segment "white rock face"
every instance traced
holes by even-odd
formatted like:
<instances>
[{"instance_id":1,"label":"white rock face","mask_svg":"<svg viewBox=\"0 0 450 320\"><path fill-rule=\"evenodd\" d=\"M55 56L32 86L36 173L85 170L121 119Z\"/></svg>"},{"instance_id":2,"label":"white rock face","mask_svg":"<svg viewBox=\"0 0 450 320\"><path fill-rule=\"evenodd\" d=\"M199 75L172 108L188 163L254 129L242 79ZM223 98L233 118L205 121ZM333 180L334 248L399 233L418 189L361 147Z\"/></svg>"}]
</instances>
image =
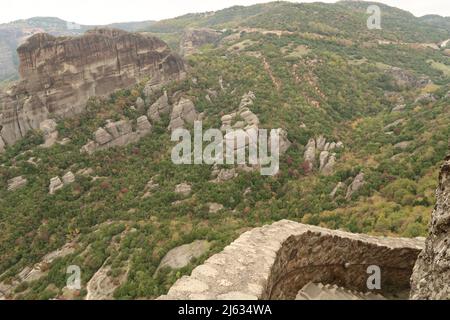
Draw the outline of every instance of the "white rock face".
<instances>
[{"instance_id":1,"label":"white rock face","mask_svg":"<svg viewBox=\"0 0 450 320\"><path fill-rule=\"evenodd\" d=\"M336 163L336 153L332 153L333 150L338 149L342 149L345 145L341 142L327 142L326 138L320 135L317 139L311 138L306 146L304 155L304 159L308 166L308 171L312 171L316 166L316 157L319 153L319 172L325 175L332 175L334 172L334 167Z\"/></svg>"},{"instance_id":2,"label":"white rock face","mask_svg":"<svg viewBox=\"0 0 450 320\"><path fill-rule=\"evenodd\" d=\"M62 182L63 180L64 185L70 184L74 182L75 182L75 175L71 172L70 171L68 172L62 177Z\"/></svg>"},{"instance_id":3,"label":"white rock face","mask_svg":"<svg viewBox=\"0 0 450 320\"><path fill-rule=\"evenodd\" d=\"M186 183L182 183L182 184L177 185L175 189L175 193L180 194L184 196L188 196L191 193L192 189L191 185L190 185Z\"/></svg>"},{"instance_id":4,"label":"white rock face","mask_svg":"<svg viewBox=\"0 0 450 320\"><path fill-rule=\"evenodd\" d=\"M12 179L8 180L8 185L7 190L10 191L15 191L22 188L26 186L27 182L27 178L26 180L23 176L19 176Z\"/></svg>"},{"instance_id":5,"label":"white rock face","mask_svg":"<svg viewBox=\"0 0 450 320\"><path fill-rule=\"evenodd\" d=\"M64 187L64 185L60 178L59 177L55 177L50 180L49 190L49 194L53 195L54 194L60 189Z\"/></svg>"},{"instance_id":6,"label":"white rock face","mask_svg":"<svg viewBox=\"0 0 450 320\"><path fill-rule=\"evenodd\" d=\"M210 249L211 245L208 241L202 240L198 240L192 243L180 246L169 251L166 255L162 260L157 270L157 271L163 268L168 267L175 270L180 269L186 266L190 263L193 258L198 258L206 253Z\"/></svg>"}]
</instances>

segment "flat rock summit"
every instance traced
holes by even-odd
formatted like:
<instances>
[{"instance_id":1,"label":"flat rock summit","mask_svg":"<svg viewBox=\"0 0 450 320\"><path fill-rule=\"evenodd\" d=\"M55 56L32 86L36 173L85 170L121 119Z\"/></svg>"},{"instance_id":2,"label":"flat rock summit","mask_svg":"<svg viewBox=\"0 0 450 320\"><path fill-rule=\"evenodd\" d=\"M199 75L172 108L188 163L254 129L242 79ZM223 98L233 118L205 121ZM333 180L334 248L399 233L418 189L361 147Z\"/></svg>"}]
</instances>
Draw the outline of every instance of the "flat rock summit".
<instances>
[{"instance_id":1,"label":"flat rock summit","mask_svg":"<svg viewBox=\"0 0 450 320\"><path fill-rule=\"evenodd\" d=\"M18 48L21 81L0 97L0 145L11 145L21 138L31 129L38 129L41 123L49 118L61 118L81 113L85 108L87 100L94 96L106 96L119 89L128 88L144 80L150 80L155 84L177 79L183 73L184 65L181 59L171 52L166 43L156 37L112 29L95 29L76 37L57 37L44 33L34 35Z\"/></svg>"}]
</instances>

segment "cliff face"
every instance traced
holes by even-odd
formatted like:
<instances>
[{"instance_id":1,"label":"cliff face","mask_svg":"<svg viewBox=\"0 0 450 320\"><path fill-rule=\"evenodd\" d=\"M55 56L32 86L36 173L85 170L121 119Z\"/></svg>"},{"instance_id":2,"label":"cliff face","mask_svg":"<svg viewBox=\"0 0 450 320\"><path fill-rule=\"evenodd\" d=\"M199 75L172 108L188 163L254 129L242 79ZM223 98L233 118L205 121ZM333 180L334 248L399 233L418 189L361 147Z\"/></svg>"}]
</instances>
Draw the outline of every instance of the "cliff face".
<instances>
[{"instance_id":1,"label":"cliff face","mask_svg":"<svg viewBox=\"0 0 450 320\"><path fill-rule=\"evenodd\" d=\"M437 191L437 203L434 211L432 215L430 234L426 242L426 246L424 250L420 255L415 267L412 279L412 288L411 299L450 299L450 156L447 156L446 160L441 170L439 178L439 185Z\"/></svg>"},{"instance_id":2,"label":"cliff face","mask_svg":"<svg viewBox=\"0 0 450 320\"><path fill-rule=\"evenodd\" d=\"M118 89L132 86L145 78L151 79L153 83L161 83L180 78L184 68L182 60L172 53L166 43L155 37L111 29L94 29L79 37L57 37L44 33L34 35L18 48L20 63L19 71L21 78L20 83L0 97L0 110L1 140L7 144L12 144L22 137L29 129L37 129L42 121L50 117L66 117L82 112L88 99L93 96L105 96Z\"/></svg>"}]
</instances>

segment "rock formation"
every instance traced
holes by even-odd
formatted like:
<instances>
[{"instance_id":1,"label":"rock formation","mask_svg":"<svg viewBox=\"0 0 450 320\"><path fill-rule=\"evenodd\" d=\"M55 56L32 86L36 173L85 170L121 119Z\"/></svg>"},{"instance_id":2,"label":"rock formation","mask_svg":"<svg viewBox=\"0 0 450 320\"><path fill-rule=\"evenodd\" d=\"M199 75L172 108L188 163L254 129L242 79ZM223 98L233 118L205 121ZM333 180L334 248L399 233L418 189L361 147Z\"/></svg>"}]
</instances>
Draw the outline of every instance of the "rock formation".
<instances>
[{"instance_id":1,"label":"rock formation","mask_svg":"<svg viewBox=\"0 0 450 320\"><path fill-rule=\"evenodd\" d=\"M363 172L362 172L356 176L350 185L347 189L346 198L348 200L350 200L354 193L355 193L361 189L364 186L365 182L365 176Z\"/></svg>"},{"instance_id":2,"label":"rock formation","mask_svg":"<svg viewBox=\"0 0 450 320\"><path fill-rule=\"evenodd\" d=\"M198 29L189 29L185 31L180 42L180 50L183 55L189 55L195 53L197 48L201 47L202 45L209 44L213 44L217 42L220 38L222 34L221 32L212 29L206 28L200 28Z\"/></svg>"},{"instance_id":3,"label":"rock formation","mask_svg":"<svg viewBox=\"0 0 450 320\"><path fill-rule=\"evenodd\" d=\"M163 92L165 93L154 103L149 107L148 113L148 117L151 121L156 122L161 120L161 116L164 115L169 114L171 110L171 106L168 99L167 92Z\"/></svg>"},{"instance_id":4,"label":"rock formation","mask_svg":"<svg viewBox=\"0 0 450 320\"><path fill-rule=\"evenodd\" d=\"M208 241L202 240L197 240L190 244L183 245L173 249L168 252L161 261L161 262L156 271L156 273L163 268L170 268L175 270L183 268L187 266L192 260L192 259L201 257L203 255L210 249L211 245Z\"/></svg>"},{"instance_id":5,"label":"rock formation","mask_svg":"<svg viewBox=\"0 0 450 320\"><path fill-rule=\"evenodd\" d=\"M0 114L1 140L8 144L12 144L21 138L31 129L38 129L41 123L50 118L65 117L80 113L84 110L87 100L93 96L105 96L119 89L130 87L143 80L149 78L152 85L159 84L178 79L183 76L183 61L171 52L167 44L155 37L111 29L98 29L87 32L81 37L54 37L48 34L37 34L28 39L19 49L21 82L0 96Z\"/></svg>"},{"instance_id":6,"label":"rock formation","mask_svg":"<svg viewBox=\"0 0 450 320\"><path fill-rule=\"evenodd\" d=\"M152 132L152 126L148 120L147 116L140 116L136 122L136 131L134 131L130 120L126 119L114 122L109 119L104 127L105 128L100 128L93 134L94 140L90 140L81 148L80 152L91 154L99 150L103 150L114 147L118 147L128 145L128 144L137 142L141 138Z\"/></svg>"},{"instance_id":7,"label":"rock formation","mask_svg":"<svg viewBox=\"0 0 450 320\"><path fill-rule=\"evenodd\" d=\"M186 98L181 98L178 103L174 105L171 113L170 122L168 129L171 131L181 128L185 127L187 125L193 125L196 120L198 119L198 115L194 105L192 101Z\"/></svg>"},{"instance_id":8,"label":"rock formation","mask_svg":"<svg viewBox=\"0 0 450 320\"><path fill-rule=\"evenodd\" d=\"M306 164L306 168L310 173L317 165L317 154L319 154L319 172L326 176L332 175L334 171L334 167L336 163L336 153L331 152L334 150L343 148L344 146L342 142L327 142L326 138L320 135L317 139L311 138L305 148L304 156L304 160Z\"/></svg>"},{"instance_id":9,"label":"rock formation","mask_svg":"<svg viewBox=\"0 0 450 320\"><path fill-rule=\"evenodd\" d=\"M368 275L367 270L369 266L379 266L382 270L381 289L371 293L389 297L394 296L403 297L404 293L409 291L409 281L413 267L418 255L424 246L423 240L415 239L376 237L339 231L334 231L284 220L270 225L248 231L221 252L211 257L203 264L194 269L191 275L180 278L169 291L167 295L159 298L172 300L185 299L201 300L205 299L228 300L283 299L295 299L301 289L311 282L334 285L362 293L370 292L367 286Z\"/></svg>"},{"instance_id":10,"label":"rock formation","mask_svg":"<svg viewBox=\"0 0 450 320\"><path fill-rule=\"evenodd\" d=\"M437 198L437 202L432 216L430 228L430 234L426 242L425 249L420 255L415 267L412 279L412 286L411 299L450 299L450 156L447 156L446 160L441 170L439 177L439 185L436 194Z\"/></svg>"},{"instance_id":11,"label":"rock formation","mask_svg":"<svg viewBox=\"0 0 450 320\"><path fill-rule=\"evenodd\" d=\"M15 191L24 187L25 187L28 181L23 176L19 176L12 179L8 180L8 185L7 190L10 191Z\"/></svg>"}]
</instances>

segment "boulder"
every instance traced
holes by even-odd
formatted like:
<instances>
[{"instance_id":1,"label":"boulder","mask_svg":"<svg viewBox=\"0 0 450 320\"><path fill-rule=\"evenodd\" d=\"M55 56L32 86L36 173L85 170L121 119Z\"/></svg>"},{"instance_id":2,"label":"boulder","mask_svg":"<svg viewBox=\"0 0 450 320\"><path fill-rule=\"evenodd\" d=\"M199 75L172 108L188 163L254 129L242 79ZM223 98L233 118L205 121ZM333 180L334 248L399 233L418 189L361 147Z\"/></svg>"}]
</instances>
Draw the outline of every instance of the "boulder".
<instances>
[{"instance_id":1,"label":"boulder","mask_svg":"<svg viewBox=\"0 0 450 320\"><path fill-rule=\"evenodd\" d=\"M43 133L44 138L45 142L41 147L48 148L52 146L56 143L58 137L57 124L55 120L51 119L47 119L47 120L42 121L39 126L39 128Z\"/></svg>"},{"instance_id":2,"label":"boulder","mask_svg":"<svg viewBox=\"0 0 450 320\"><path fill-rule=\"evenodd\" d=\"M330 155L326 163L323 167L321 171L321 172L323 175L328 176L332 175L334 172L334 167L336 163L336 154L331 154L333 155Z\"/></svg>"},{"instance_id":3,"label":"boulder","mask_svg":"<svg viewBox=\"0 0 450 320\"><path fill-rule=\"evenodd\" d=\"M19 176L12 179L8 180L7 184L8 184L7 190L10 191L15 191L22 188L26 186L28 181L23 176Z\"/></svg>"},{"instance_id":4,"label":"boulder","mask_svg":"<svg viewBox=\"0 0 450 320\"><path fill-rule=\"evenodd\" d=\"M148 120L147 116L144 115L144 116L139 117L137 120L137 130L138 130L140 134L146 134L152 131L152 126Z\"/></svg>"},{"instance_id":5,"label":"boulder","mask_svg":"<svg viewBox=\"0 0 450 320\"><path fill-rule=\"evenodd\" d=\"M101 128L99 128L94 134L94 138L96 142L100 145L103 145L113 140L113 136L106 131L105 129Z\"/></svg>"},{"instance_id":6,"label":"boulder","mask_svg":"<svg viewBox=\"0 0 450 320\"><path fill-rule=\"evenodd\" d=\"M59 177L55 177L50 180L49 190L49 194L53 195L54 194L60 189L64 187L64 185L60 178Z\"/></svg>"},{"instance_id":7,"label":"boulder","mask_svg":"<svg viewBox=\"0 0 450 320\"><path fill-rule=\"evenodd\" d=\"M209 213L213 213L213 214L218 212L222 210L223 210L224 206L222 204L214 203L210 203L209 206Z\"/></svg>"},{"instance_id":8,"label":"boulder","mask_svg":"<svg viewBox=\"0 0 450 320\"><path fill-rule=\"evenodd\" d=\"M363 172L361 172L361 173L357 175L347 190L346 199L349 200L351 199L352 195L358 191L364 186L365 182L364 180L365 176Z\"/></svg>"},{"instance_id":9,"label":"boulder","mask_svg":"<svg viewBox=\"0 0 450 320\"><path fill-rule=\"evenodd\" d=\"M195 106L191 100L185 98L181 98L178 104L174 105L171 115L171 119L168 130L172 131L176 129L184 127L187 124L192 125L198 117L198 115L196 111Z\"/></svg>"},{"instance_id":10,"label":"boulder","mask_svg":"<svg viewBox=\"0 0 450 320\"><path fill-rule=\"evenodd\" d=\"M405 150L406 149L412 144L412 141L404 141L399 143L398 143L394 145L394 148L397 149Z\"/></svg>"},{"instance_id":11,"label":"boulder","mask_svg":"<svg viewBox=\"0 0 450 320\"><path fill-rule=\"evenodd\" d=\"M167 92L164 92L164 93L156 102L151 105L148 111L147 115L149 119L154 122L160 121L161 117L161 115L170 113L171 105L170 107L169 100L167 94Z\"/></svg>"},{"instance_id":12,"label":"boulder","mask_svg":"<svg viewBox=\"0 0 450 320\"><path fill-rule=\"evenodd\" d=\"M179 194L183 196L189 196L192 191L192 186L186 183L182 183L182 184L177 185L175 189L175 193Z\"/></svg>"},{"instance_id":13,"label":"boulder","mask_svg":"<svg viewBox=\"0 0 450 320\"><path fill-rule=\"evenodd\" d=\"M208 241L202 240L197 240L190 244L183 245L175 248L171 250L165 255L157 269L157 273L160 269L168 267L174 270L183 268L187 266L191 263L192 259L198 258L207 253L211 247L211 245Z\"/></svg>"},{"instance_id":14,"label":"boulder","mask_svg":"<svg viewBox=\"0 0 450 320\"><path fill-rule=\"evenodd\" d=\"M145 108L145 104L144 100L140 97L139 96L136 100L136 107L138 111L142 112Z\"/></svg>"},{"instance_id":15,"label":"boulder","mask_svg":"<svg viewBox=\"0 0 450 320\"><path fill-rule=\"evenodd\" d=\"M64 185L70 184L74 182L75 182L75 175L70 171L68 172L62 177L62 182L63 180Z\"/></svg>"}]
</instances>

